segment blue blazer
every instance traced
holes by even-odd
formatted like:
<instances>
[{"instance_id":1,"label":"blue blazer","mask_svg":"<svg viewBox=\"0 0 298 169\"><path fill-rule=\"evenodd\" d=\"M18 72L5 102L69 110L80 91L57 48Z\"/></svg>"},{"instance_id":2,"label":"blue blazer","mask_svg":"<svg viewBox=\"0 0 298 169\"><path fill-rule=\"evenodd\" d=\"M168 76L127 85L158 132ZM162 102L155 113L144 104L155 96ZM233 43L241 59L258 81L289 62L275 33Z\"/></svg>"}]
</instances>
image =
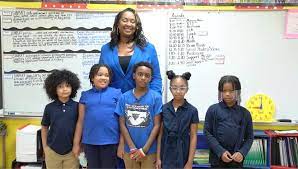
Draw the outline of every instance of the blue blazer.
<instances>
[{"instance_id":1,"label":"blue blazer","mask_svg":"<svg viewBox=\"0 0 298 169\"><path fill-rule=\"evenodd\" d=\"M121 89L122 93L123 93L131 89L135 88L135 83L133 77L133 66L137 63L142 61L146 61L153 65L153 73L152 80L151 80L149 88L158 92L161 94L162 88L162 81L160 73L159 60L158 62L157 54L155 48L151 43L147 43L147 45L142 49L136 45L135 45L134 49L134 53L132 56L126 72L123 72L123 71L119 62L118 54L118 50L117 46L116 46L111 49L109 43L106 44L101 47L101 53L99 63L107 64L112 70L113 72L113 77L110 86L116 88Z\"/></svg>"}]
</instances>

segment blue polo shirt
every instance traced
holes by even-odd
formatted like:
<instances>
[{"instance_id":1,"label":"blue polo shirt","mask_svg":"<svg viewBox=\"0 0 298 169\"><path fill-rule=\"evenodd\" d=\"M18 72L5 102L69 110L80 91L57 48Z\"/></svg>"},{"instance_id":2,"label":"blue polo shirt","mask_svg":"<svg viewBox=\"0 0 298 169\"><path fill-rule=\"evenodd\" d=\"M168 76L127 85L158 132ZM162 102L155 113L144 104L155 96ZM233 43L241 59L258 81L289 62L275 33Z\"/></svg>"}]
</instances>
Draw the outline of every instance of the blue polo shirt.
<instances>
[{"instance_id":1,"label":"blue polo shirt","mask_svg":"<svg viewBox=\"0 0 298 169\"><path fill-rule=\"evenodd\" d=\"M156 92L149 88L148 91L144 95L139 98L136 98L132 90L128 91L122 95L116 108L115 113L120 116L125 118L127 128L131 138L136 147L137 148L141 148L144 146L148 139L154 126L154 116L161 114L162 102L162 98L160 94ZM147 153L148 154L156 153L157 148L157 144L156 139L152 144ZM125 152L129 153L131 151L126 143L125 146Z\"/></svg>"},{"instance_id":2,"label":"blue polo shirt","mask_svg":"<svg viewBox=\"0 0 298 169\"><path fill-rule=\"evenodd\" d=\"M119 141L119 133L120 133L118 121L118 116L114 114L114 113L118 100L122 94L120 89L116 89L111 87L108 87L104 89L96 89L94 86L92 89L82 92L81 97L79 103L85 105L85 112L83 129L82 138L82 143L86 144L97 145L117 144Z\"/></svg>"},{"instance_id":3,"label":"blue polo shirt","mask_svg":"<svg viewBox=\"0 0 298 169\"><path fill-rule=\"evenodd\" d=\"M46 126L50 127L49 128L47 139L47 145L58 154L63 155L68 153L72 150L74 134L77 120L78 118L78 103L70 99L65 103L60 102L62 101L56 100L46 105L41 123L41 125Z\"/></svg>"},{"instance_id":4,"label":"blue polo shirt","mask_svg":"<svg viewBox=\"0 0 298 169\"><path fill-rule=\"evenodd\" d=\"M251 116L248 110L243 107L236 104L232 107L228 107L225 102L220 102L209 107L206 114L204 128L204 134L206 135L208 143L211 149L209 158L212 165L217 165L224 151L228 151L233 154L238 151L245 157L249 150L253 141L253 132L252 121Z\"/></svg>"}]
</instances>

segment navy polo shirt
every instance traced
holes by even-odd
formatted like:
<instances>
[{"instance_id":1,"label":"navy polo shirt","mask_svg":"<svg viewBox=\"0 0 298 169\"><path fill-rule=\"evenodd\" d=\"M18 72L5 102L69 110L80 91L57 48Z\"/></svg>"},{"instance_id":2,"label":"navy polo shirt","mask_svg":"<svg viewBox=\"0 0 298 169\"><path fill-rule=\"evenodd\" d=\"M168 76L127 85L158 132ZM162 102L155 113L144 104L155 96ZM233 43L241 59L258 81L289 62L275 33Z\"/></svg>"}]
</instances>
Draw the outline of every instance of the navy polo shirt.
<instances>
[{"instance_id":1,"label":"navy polo shirt","mask_svg":"<svg viewBox=\"0 0 298 169\"><path fill-rule=\"evenodd\" d=\"M56 100L46 105L41 123L41 125L45 126L49 126L49 130L47 138L47 145L58 154L63 155L68 153L72 150L74 134L77 120L78 116L78 103L74 101L70 98L69 101L65 103L60 102L62 101Z\"/></svg>"},{"instance_id":2,"label":"navy polo shirt","mask_svg":"<svg viewBox=\"0 0 298 169\"><path fill-rule=\"evenodd\" d=\"M232 107L228 107L224 102L220 102L209 107L206 114L204 128L204 133L206 136L211 150L210 157L210 164L216 165L218 160L220 159L224 151L228 151L233 154L238 151L244 156L246 155L250 148L253 140L253 134L252 121L251 116L248 110L243 107L236 104Z\"/></svg>"}]
</instances>

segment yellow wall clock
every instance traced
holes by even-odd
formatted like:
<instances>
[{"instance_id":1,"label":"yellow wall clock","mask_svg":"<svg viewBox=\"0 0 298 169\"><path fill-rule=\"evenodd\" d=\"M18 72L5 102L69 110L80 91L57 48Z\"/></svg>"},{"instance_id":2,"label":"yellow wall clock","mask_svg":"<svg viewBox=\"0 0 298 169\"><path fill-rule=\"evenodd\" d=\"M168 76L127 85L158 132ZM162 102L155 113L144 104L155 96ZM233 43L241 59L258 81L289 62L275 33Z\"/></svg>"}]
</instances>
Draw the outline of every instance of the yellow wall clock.
<instances>
[{"instance_id":1,"label":"yellow wall clock","mask_svg":"<svg viewBox=\"0 0 298 169\"><path fill-rule=\"evenodd\" d=\"M247 102L246 103L246 108L250 111L252 118L253 121L256 122L271 122L275 121L275 105L272 99L268 96L264 94L256 94L249 98Z\"/></svg>"}]
</instances>

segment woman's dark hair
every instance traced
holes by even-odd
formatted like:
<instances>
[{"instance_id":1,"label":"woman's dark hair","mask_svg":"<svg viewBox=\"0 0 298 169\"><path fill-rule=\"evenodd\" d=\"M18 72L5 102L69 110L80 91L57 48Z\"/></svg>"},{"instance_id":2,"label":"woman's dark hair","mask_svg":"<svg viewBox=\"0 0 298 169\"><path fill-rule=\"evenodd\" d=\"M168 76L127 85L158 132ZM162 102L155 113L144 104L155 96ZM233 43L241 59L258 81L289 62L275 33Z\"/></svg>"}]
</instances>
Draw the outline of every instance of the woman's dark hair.
<instances>
[{"instance_id":1,"label":"woman's dark hair","mask_svg":"<svg viewBox=\"0 0 298 169\"><path fill-rule=\"evenodd\" d=\"M113 74L112 70L108 65L104 64L94 64L91 68L89 74L89 80L92 86L93 84L92 79L95 77L101 67L103 67L107 68L109 76L109 82L111 82Z\"/></svg>"},{"instance_id":2,"label":"woman's dark hair","mask_svg":"<svg viewBox=\"0 0 298 169\"><path fill-rule=\"evenodd\" d=\"M133 73L136 73L137 68L143 66L144 66L150 69L151 71L151 75L153 75L153 69L152 65L148 62L141 61L143 62L139 62L134 65L133 69Z\"/></svg>"},{"instance_id":3,"label":"woman's dark hair","mask_svg":"<svg viewBox=\"0 0 298 169\"><path fill-rule=\"evenodd\" d=\"M61 70L55 70L50 74L48 76L45 80L44 83L44 87L48 96L51 100L56 100L58 99L57 90L57 86L65 82L66 83L70 85L72 89L71 93L70 98L74 98L76 96L77 92L77 91L80 87L80 81L76 74L72 72L65 69Z\"/></svg>"},{"instance_id":4,"label":"woman's dark hair","mask_svg":"<svg viewBox=\"0 0 298 169\"><path fill-rule=\"evenodd\" d=\"M191 73L190 72L186 72L181 75L177 75L171 70L169 71L166 72L166 73L168 77L168 78L170 81L170 85L171 85L174 79L181 78L185 80L187 86L188 88L188 80L190 79L191 75Z\"/></svg>"},{"instance_id":5,"label":"woman's dark hair","mask_svg":"<svg viewBox=\"0 0 298 169\"><path fill-rule=\"evenodd\" d=\"M141 21L137 13L134 9L130 8L126 8L117 14L114 21L113 28L111 33L111 37L110 46L112 48L119 44L118 43L120 39L120 35L118 31L118 25L120 20L122 16L125 12L130 12L134 14L136 21L136 29L133 37L130 42L135 42L136 45L143 49L147 44L147 41L145 35L144 37Z\"/></svg>"}]
</instances>

